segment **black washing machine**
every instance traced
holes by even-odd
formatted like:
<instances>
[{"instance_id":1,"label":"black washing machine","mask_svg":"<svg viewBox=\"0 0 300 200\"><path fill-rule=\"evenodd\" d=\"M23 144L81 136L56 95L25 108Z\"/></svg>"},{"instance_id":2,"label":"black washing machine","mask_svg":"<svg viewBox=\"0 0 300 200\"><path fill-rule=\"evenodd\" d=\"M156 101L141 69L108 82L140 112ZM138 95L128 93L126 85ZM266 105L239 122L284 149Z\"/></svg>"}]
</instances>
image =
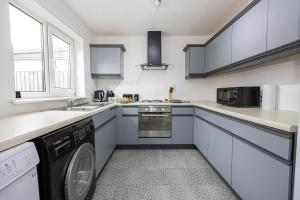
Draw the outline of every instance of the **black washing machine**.
<instances>
[{"instance_id":1,"label":"black washing machine","mask_svg":"<svg viewBox=\"0 0 300 200\"><path fill-rule=\"evenodd\" d=\"M91 118L86 119L78 122L38 138L34 141L40 157L40 163L38 166L38 171L40 191L40 196L41 200L89 200L91 199L95 189L95 159L94 138L95 130L93 122Z\"/></svg>"}]
</instances>

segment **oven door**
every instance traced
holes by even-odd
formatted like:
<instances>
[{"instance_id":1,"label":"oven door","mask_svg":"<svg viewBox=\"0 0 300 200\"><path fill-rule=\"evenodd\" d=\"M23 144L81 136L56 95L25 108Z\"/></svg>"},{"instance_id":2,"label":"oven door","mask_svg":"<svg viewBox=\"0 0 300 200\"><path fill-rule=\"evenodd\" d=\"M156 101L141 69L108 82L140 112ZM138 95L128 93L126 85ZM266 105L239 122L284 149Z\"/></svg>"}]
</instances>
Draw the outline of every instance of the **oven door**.
<instances>
[{"instance_id":1,"label":"oven door","mask_svg":"<svg viewBox=\"0 0 300 200\"><path fill-rule=\"evenodd\" d=\"M139 138L171 138L171 130L172 124L171 117L171 113L139 113Z\"/></svg>"}]
</instances>

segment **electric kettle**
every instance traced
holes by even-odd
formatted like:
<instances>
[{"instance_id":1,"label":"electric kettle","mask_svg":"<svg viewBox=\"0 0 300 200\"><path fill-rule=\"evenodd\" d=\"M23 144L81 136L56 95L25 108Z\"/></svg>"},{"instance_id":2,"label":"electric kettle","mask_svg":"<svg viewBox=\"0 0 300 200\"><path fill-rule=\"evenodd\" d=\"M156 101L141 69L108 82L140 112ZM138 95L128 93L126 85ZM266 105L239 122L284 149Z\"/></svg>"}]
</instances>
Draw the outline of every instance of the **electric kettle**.
<instances>
[{"instance_id":1,"label":"electric kettle","mask_svg":"<svg viewBox=\"0 0 300 200\"><path fill-rule=\"evenodd\" d=\"M96 90L94 93L94 102L103 102L105 99L105 92L102 90Z\"/></svg>"}]
</instances>

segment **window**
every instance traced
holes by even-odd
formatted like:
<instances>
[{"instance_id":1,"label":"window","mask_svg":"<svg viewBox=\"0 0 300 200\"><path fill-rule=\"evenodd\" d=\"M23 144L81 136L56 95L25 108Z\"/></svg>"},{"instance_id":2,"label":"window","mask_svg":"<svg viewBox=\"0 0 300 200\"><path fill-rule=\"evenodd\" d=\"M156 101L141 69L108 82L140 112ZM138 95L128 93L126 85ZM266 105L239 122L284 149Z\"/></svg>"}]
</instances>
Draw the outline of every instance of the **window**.
<instances>
[{"instance_id":1,"label":"window","mask_svg":"<svg viewBox=\"0 0 300 200\"><path fill-rule=\"evenodd\" d=\"M11 35L11 39L13 47L13 55L15 71L15 88L17 91L28 92L45 92L45 75L43 55L44 54L43 39L43 24L13 6L10 6L10 17Z\"/></svg>"},{"instance_id":2,"label":"window","mask_svg":"<svg viewBox=\"0 0 300 200\"><path fill-rule=\"evenodd\" d=\"M51 76L50 77L51 86L50 90L55 93L67 93L72 94L74 86L74 74L73 54L73 41L54 27L48 27L49 47L50 62L49 63Z\"/></svg>"},{"instance_id":3,"label":"window","mask_svg":"<svg viewBox=\"0 0 300 200\"><path fill-rule=\"evenodd\" d=\"M11 4L9 6L10 18L11 40L13 47L13 56L15 76L15 90L22 92L22 97L36 97L59 96L75 96L75 91L74 68L73 41L72 39L51 25L46 23L41 20Z\"/></svg>"}]
</instances>

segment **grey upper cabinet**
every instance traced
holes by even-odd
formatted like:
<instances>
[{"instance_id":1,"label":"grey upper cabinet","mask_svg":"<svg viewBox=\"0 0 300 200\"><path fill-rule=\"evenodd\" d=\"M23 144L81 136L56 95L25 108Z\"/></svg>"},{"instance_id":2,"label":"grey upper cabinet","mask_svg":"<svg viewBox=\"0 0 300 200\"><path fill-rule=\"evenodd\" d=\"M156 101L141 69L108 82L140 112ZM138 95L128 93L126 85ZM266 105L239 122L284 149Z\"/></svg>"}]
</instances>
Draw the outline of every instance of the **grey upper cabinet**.
<instances>
[{"instance_id":1,"label":"grey upper cabinet","mask_svg":"<svg viewBox=\"0 0 300 200\"><path fill-rule=\"evenodd\" d=\"M172 116L172 144L193 144L193 135L194 131L192 130L194 129L193 122L194 124L193 116Z\"/></svg>"},{"instance_id":2,"label":"grey upper cabinet","mask_svg":"<svg viewBox=\"0 0 300 200\"><path fill-rule=\"evenodd\" d=\"M191 45L187 45L185 49L184 48L185 54L185 77L188 78L192 78L200 75L201 76L204 72L204 47L200 45L200 46Z\"/></svg>"},{"instance_id":3,"label":"grey upper cabinet","mask_svg":"<svg viewBox=\"0 0 300 200\"><path fill-rule=\"evenodd\" d=\"M237 62L264 52L266 51L267 26L268 10L268 0L262 0L252 8L233 24L232 37L232 63Z\"/></svg>"},{"instance_id":4,"label":"grey upper cabinet","mask_svg":"<svg viewBox=\"0 0 300 200\"><path fill-rule=\"evenodd\" d=\"M208 155L208 159L217 170L224 178L230 185L231 183L231 171L232 149L232 135L229 133L222 130L211 125L209 125L209 136Z\"/></svg>"},{"instance_id":5,"label":"grey upper cabinet","mask_svg":"<svg viewBox=\"0 0 300 200\"><path fill-rule=\"evenodd\" d=\"M223 32L208 44L205 48L205 72L208 72L227 65L231 64L231 60L232 56L231 54L232 42L232 26L231 26Z\"/></svg>"},{"instance_id":6,"label":"grey upper cabinet","mask_svg":"<svg viewBox=\"0 0 300 200\"><path fill-rule=\"evenodd\" d=\"M94 45L90 45L90 63L91 69L90 67L91 73L92 75L107 76L118 76L123 77L124 66L123 58L123 54L125 51L125 49L123 45L108 45L92 44Z\"/></svg>"},{"instance_id":7,"label":"grey upper cabinet","mask_svg":"<svg viewBox=\"0 0 300 200\"><path fill-rule=\"evenodd\" d=\"M267 200L286 200L290 199L291 175L292 172L291 167L285 164L253 147L234 137L233 140L233 148L232 171L232 185L233 189L237 192L242 199L249 200L256 200L260 199Z\"/></svg>"},{"instance_id":8,"label":"grey upper cabinet","mask_svg":"<svg viewBox=\"0 0 300 200\"><path fill-rule=\"evenodd\" d=\"M267 48L268 50L276 48L295 41L300 40L300 0L269 0L268 19L268 27Z\"/></svg>"},{"instance_id":9,"label":"grey upper cabinet","mask_svg":"<svg viewBox=\"0 0 300 200\"><path fill-rule=\"evenodd\" d=\"M123 120L122 118L123 124L123 144L127 144L132 145L139 144L138 131L138 116L123 116Z\"/></svg>"},{"instance_id":10,"label":"grey upper cabinet","mask_svg":"<svg viewBox=\"0 0 300 200\"><path fill-rule=\"evenodd\" d=\"M204 156L207 157L208 155L208 149L209 131L209 124L204 121L201 119L197 117L195 117L194 120L194 143L195 145Z\"/></svg>"}]
</instances>

